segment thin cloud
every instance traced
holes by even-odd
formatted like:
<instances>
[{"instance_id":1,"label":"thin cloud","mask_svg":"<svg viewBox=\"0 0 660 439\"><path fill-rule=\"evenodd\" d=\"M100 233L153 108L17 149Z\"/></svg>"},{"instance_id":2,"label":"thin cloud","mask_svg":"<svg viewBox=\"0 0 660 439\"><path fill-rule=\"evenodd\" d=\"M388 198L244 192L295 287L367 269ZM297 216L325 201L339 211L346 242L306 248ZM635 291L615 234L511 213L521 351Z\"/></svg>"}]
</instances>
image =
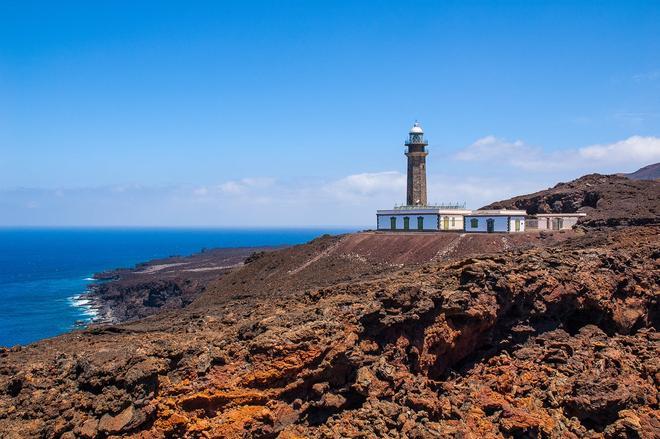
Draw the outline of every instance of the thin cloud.
<instances>
[{"instance_id":1,"label":"thin cloud","mask_svg":"<svg viewBox=\"0 0 660 439\"><path fill-rule=\"evenodd\" d=\"M512 142L490 135L477 140L472 144L455 154L457 159L470 161L475 160L489 160L495 158L507 157L515 155L529 155L535 151L522 141L518 140Z\"/></svg>"},{"instance_id":2,"label":"thin cloud","mask_svg":"<svg viewBox=\"0 0 660 439\"><path fill-rule=\"evenodd\" d=\"M538 170L547 166L545 158L546 155L541 148L532 146L520 140L511 141L490 135L477 140L472 144L455 154L454 158L461 161L480 161L496 163L507 163L514 167L529 170Z\"/></svg>"},{"instance_id":3,"label":"thin cloud","mask_svg":"<svg viewBox=\"0 0 660 439\"><path fill-rule=\"evenodd\" d=\"M391 194L395 194L405 190L406 178L403 174L395 171L388 171L376 173L365 173L350 175L325 185L322 189L325 193L340 200L346 200L355 201L376 195Z\"/></svg>"},{"instance_id":4,"label":"thin cloud","mask_svg":"<svg viewBox=\"0 0 660 439\"><path fill-rule=\"evenodd\" d=\"M629 138L615 143L603 145L593 145L578 149L579 156L586 161L593 161L613 163L638 162L641 164L646 164L660 160L660 138L652 137L633 136Z\"/></svg>"},{"instance_id":5,"label":"thin cloud","mask_svg":"<svg viewBox=\"0 0 660 439\"><path fill-rule=\"evenodd\" d=\"M623 140L609 144L599 144L578 148L550 152L538 147L531 146L520 140L512 142L493 136L487 136L476 141L472 144L455 154L454 159L461 161L488 162L508 165L514 168L530 171L539 171L550 172L562 169L593 169L599 166L621 165L642 166L660 160L660 138L652 137L633 136Z\"/></svg>"},{"instance_id":6,"label":"thin cloud","mask_svg":"<svg viewBox=\"0 0 660 439\"><path fill-rule=\"evenodd\" d=\"M0 225L150 225L175 226L198 225L236 226L238 217L242 226L283 226L336 224L371 225L377 209L388 208L405 201L406 175L395 171L350 174L336 179L276 179L269 177L254 177L223 181L209 185L152 186L130 185L54 189L32 188L0 189ZM549 152L520 140L511 141L487 135L455 154L452 160L436 165L444 173L428 173L428 198L431 203L465 202L467 208L475 208L516 195L533 192L586 173L597 172L625 172L660 160L660 138L635 136L613 143L592 145L556 152Z\"/></svg>"},{"instance_id":7,"label":"thin cloud","mask_svg":"<svg viewBox=\"0 0 660 439\"><path fill-rule=\"evenodd\" d=\"M275 179L267 177L260 177L258 178L246 178L238 180L228 181L219 185L217 188L220 192L227 194L245 194L254 189L264 189L272 187L276 183Z\"/></svg>"},{"instance_id":8,"label":"thin cloud","mask_svg":"<svg viewBox=\"0 0 660 439\"><path fill-rule=\"evenodd\" d=\"M651 71L643 73L633 75L633 80L637 82L650 81L660 80L660 70L653 70L655 71Z\"/></svg>"}]
</instances>

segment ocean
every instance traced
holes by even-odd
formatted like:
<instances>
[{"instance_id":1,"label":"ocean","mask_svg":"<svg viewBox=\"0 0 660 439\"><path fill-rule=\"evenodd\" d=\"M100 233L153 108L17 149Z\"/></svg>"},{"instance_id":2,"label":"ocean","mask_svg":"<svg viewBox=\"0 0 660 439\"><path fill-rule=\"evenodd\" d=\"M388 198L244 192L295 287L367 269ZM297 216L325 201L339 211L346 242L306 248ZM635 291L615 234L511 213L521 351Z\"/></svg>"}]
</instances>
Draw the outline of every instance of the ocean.
<instances>
[{"instance_id":1,"label":"ocean","mask_svg":"<svg viewBox=\"0 0 660 439\"><path fill-rule=\"evenodd\" d=\"M94 316L79 297L87 288L94 273L120 267L132 267L137 263L156 258L196 253L206 248L281 245L303 243L325 233L337 234L356 230L347 228L253 229L93 229L48 229L36 228L32 229L0 229L0 346L26 344L63 333L89 321Z\"/></svg>"}]
</instances>

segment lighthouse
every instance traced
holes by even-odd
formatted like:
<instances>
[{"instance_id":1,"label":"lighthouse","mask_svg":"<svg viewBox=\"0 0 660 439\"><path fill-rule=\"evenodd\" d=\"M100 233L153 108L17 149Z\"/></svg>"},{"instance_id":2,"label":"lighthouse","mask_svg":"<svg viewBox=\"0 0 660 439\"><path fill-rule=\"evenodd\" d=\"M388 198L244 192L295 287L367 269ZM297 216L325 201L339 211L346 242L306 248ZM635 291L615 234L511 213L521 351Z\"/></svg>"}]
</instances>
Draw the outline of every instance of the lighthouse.
<instances>
[{"instance_id":1,"label":"lighthouse","mask_svg":"<svg viewBox=\"0 0 660 439\"><path fill-rule=\"evenodd\" d=\"M407 206L427 206L426 170L426 157L428 153L427 147L428 143L424 137L424 133L419 123L415 122L413 127L409 130L409 136L405 144L407 148L405 154L407 157Z\"/></svg>"},{"instance_id":2,"label":"lighthouse","mask_svg":"<svg viewBox=\"0 0 660 439\"><path fill-rule=\"evenodd\" d=\"M396 205L391 209L376 210L377 231L416 231L420 232L439 231L458 231L474 233L517 232L524 232L526 214L525 210L481 210L473 211L465 208L465 203L448 203L429 205L427 201L426 166L427 147L428 143L424 136L424 132L419 123L415 122L405 143L406 149L405 154L407 158L407 200L405 205ZM558 229L562 227L560 222L556 221Z\"/></svg>"}]
</instances>

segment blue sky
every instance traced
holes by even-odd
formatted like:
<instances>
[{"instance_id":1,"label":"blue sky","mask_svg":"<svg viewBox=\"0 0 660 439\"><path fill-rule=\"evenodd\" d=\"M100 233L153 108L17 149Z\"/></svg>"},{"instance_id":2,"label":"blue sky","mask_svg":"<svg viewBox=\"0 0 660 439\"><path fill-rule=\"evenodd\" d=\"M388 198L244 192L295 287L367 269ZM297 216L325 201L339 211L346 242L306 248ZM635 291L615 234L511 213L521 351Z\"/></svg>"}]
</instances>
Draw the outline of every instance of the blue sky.
<instances>
[{"instance_id":1,"label":"blue sky","mask_svg":"<svg viewBox=\"0 0 660 439\"><path fill-rule=\"evenodd\" d=\"M591 172L629 172L660 158L660 1L481 1L400 1L72 2L7 1L0 3L0 225L253 225L372 225L376 210L405 200L403 140L414 119L419 119L429 138L429 201L466 201L471 208L512 195L533 191Z\"/></svg>"}]
</instances>

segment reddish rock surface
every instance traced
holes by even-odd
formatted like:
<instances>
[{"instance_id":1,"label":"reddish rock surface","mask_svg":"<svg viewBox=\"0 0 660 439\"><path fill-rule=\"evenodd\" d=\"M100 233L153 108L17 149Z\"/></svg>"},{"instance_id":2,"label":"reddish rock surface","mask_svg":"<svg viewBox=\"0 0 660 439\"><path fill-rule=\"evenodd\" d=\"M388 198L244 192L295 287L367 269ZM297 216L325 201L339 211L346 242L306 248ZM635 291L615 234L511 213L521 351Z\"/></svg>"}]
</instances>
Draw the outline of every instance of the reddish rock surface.
<instances>
[{"instance_id":1,"label":"reddish rock surface","mask_svg":"<svg viewBox=\"0 0 660 439\"><path fill-rule=\"evenodd\" d=\"M554 245L431 263L357 281L324 283L304 274L319 247L333 248L342 239L326 238L309 244L315 251L306 256L306 245L265 254L210 286L200 299L184 310L168 311L137 322L80 331L0 354L0 431L7 437L283 437L657 437L660 427L657 392L660 369L657 332L660 242L659 227L632 227L610 232L594 231ZM260 290L277 269L269 288L281 287L277 295ZM300 279L302 288L288 287L286 276Z\"/></svg>"}]
</instances>

